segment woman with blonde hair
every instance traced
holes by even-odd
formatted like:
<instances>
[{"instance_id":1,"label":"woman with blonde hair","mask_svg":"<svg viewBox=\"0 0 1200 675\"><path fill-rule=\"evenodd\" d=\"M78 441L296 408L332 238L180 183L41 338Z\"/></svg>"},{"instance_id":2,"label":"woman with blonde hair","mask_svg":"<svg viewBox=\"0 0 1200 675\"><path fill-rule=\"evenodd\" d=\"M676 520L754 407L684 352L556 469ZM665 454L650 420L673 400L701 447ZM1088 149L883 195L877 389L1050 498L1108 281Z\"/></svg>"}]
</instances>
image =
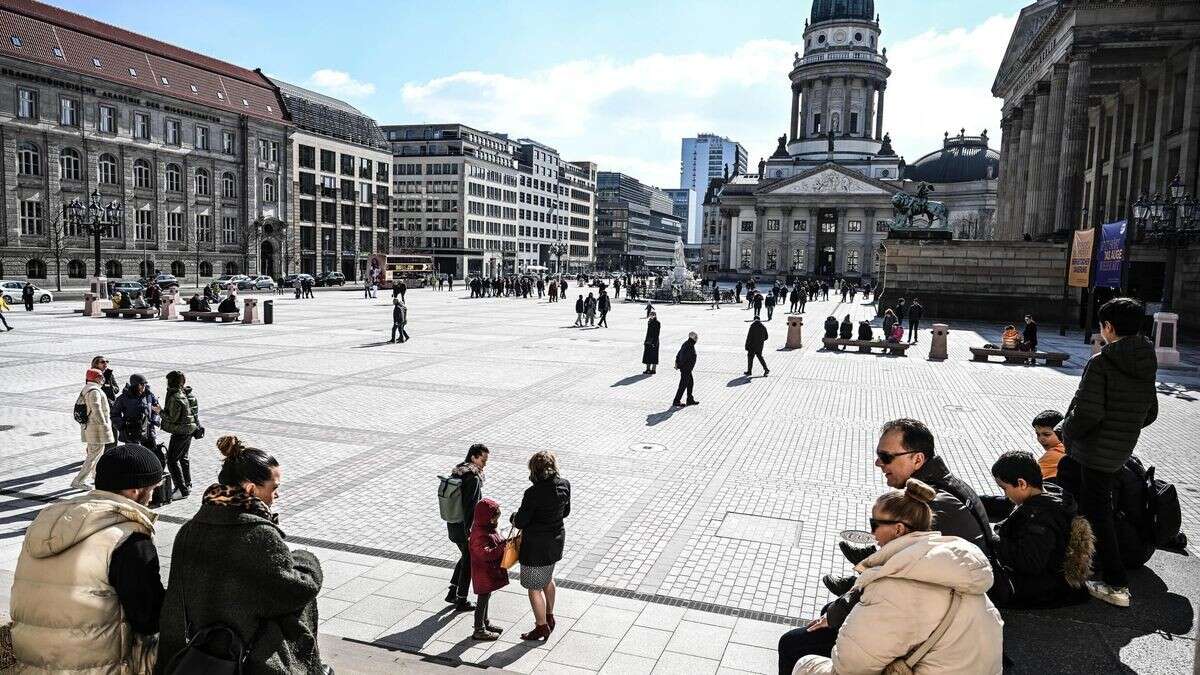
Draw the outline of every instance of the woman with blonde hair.
<instances>
[{"instance_id":1,"label":"woman with blonde hair","mask_svg":"<svg viewBox=\"0 0 1200 675\"><path fill-rule=\"evenodd\" d=\"M534 484L525 491L520 508L512 517L512 523L523 531L519 554L521 586L527 590L536 624L533 630L520 636L524 640L546 640L555 626L554 609L556 588L553 577L555 563L562 559L566 531L563 522L570 512L570 483L560 476L554 452L540 450L529 459L530 480Z\"/></svg>"},{"instance_id":2,"label":"woman with blonde hair","mask_svg":"<svg viewBox=\"0 0 1200 675\"><path fill-rule=\"evenodd\" d=\"M838 632L830 657L811 655L800 658L792 672L798 674L905 672L903 666L926 675L967 672L994 675L1002 673L1003 621L985 594L994 581L989 561L980 549L964 539L931 531L933 514L929 504L936 490L917 479L908 479L904 490L891 490L877 499L868 523L880 549L855 567L860 574L851 593L860 595ZM810 623L809 631L827 629L827 616Z\"/></svg>"}]
</instances>

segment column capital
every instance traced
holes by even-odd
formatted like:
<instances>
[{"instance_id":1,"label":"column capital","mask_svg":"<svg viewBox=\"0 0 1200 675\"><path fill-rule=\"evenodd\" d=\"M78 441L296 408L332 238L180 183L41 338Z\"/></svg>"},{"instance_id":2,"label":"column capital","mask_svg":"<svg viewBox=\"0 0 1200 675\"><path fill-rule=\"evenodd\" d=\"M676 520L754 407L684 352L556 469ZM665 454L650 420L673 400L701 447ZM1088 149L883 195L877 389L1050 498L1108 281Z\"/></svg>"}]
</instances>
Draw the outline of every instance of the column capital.
<instances>
[{"instance_id":1,"label":"column capital","mask_svg":"<svg viewBox=\"0 0 1200 675\"><path fill-rule=\"evenodd\" d=\"M1051 68L1052 77L1066 77L1069 67L1069 63L1060 61L1053 64Z\"/></svg>"},{"instance_id":2,"label":"column capital","mask_svg":"<svg viewBox=\"0 0 1200 675\"><path fill-rule=\"evenodd\" d=\"M1034 90L1035 96L1040 97L1048 96L1050 91L1051 83L1047 80L1041 80L1036 83Z\"/></svg>"},{"instance_id":3,"label":"column capital","mask_svg":"<svg viewBox=\"0 0 1200 675\"><path fill-rule=\"evenodd\" d=\"M1097 47L1093 46L1073 45L1069 50L1067 57L1069 62L1088 62L1092 56L1096 53Z\"/></svg>"}]
</instances>

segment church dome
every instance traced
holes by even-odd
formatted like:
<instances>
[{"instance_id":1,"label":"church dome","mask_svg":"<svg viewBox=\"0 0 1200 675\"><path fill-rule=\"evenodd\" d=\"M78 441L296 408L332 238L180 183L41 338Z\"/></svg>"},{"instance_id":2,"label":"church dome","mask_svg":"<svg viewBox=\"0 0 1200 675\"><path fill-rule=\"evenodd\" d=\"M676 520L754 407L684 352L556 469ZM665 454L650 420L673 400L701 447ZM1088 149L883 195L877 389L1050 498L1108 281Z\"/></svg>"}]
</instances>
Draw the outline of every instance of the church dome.
<instances>
[{"instance_id":1,"label":"church dome","mask_svg":"<svg viewBox=\"0 0 1200 675\"><path fill-rule=\"evenodd\" d=\"M811 23L815 24L822 22L847 19L873 21L875 17L874 0L814 0L811 13Z\"/></svg>"},{"instance_id":2,"label":"church dome","mask_svg":"<svg viewBox=\"0 0 1200 675\"><path fill-rule=\"evenodd\" d=\"M987 147L987 132L980 136L967 136L963 133L954 137L946 135L943 149L927 154L905 168L904 178L916 181L923 181L931 183L956 183L999 178L1000 156L998 152Z\"/></svg>"}]
</instances>

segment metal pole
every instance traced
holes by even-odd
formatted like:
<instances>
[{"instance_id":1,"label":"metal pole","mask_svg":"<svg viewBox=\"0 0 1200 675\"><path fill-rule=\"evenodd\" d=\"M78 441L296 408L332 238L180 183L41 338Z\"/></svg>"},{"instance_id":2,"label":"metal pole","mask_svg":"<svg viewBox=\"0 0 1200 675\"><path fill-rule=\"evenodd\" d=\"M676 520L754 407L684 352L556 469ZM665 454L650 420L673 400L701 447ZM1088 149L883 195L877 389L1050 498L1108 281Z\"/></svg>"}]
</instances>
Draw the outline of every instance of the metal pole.
<instances>
[{"instance_id":1,"label":"metal pole","mask_svg":"<svg viewBox=\"0 0 1200 675\"><path fill-rule=\"evenodd\" d=\"M89 227L93 233L94 248L95 272L94 276L98 278L101 276L101 232L98 224L92 223Z\"/></svg>"}]
</instances>

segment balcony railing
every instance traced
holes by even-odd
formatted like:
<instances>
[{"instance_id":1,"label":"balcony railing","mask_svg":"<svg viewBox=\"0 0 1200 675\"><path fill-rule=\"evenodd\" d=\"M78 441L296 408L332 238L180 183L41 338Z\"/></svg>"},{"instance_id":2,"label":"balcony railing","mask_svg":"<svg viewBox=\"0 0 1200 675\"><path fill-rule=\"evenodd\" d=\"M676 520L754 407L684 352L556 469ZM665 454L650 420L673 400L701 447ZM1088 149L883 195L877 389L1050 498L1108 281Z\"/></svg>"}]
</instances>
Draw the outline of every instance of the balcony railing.
<instances>
[{"instance_id":1,"label":"balcony railing","mask_svg":"<svg viewBox=\"0 0 1200 675\"><path fill-rule=\"evenodd\" d=\"M827 61L841 61L850 60L871 62L886 65L887 57L872 52L852 50L835 50L829 51L814 52L794 60L794 66L798 66Z\"/></svg>"}]
</instances>

